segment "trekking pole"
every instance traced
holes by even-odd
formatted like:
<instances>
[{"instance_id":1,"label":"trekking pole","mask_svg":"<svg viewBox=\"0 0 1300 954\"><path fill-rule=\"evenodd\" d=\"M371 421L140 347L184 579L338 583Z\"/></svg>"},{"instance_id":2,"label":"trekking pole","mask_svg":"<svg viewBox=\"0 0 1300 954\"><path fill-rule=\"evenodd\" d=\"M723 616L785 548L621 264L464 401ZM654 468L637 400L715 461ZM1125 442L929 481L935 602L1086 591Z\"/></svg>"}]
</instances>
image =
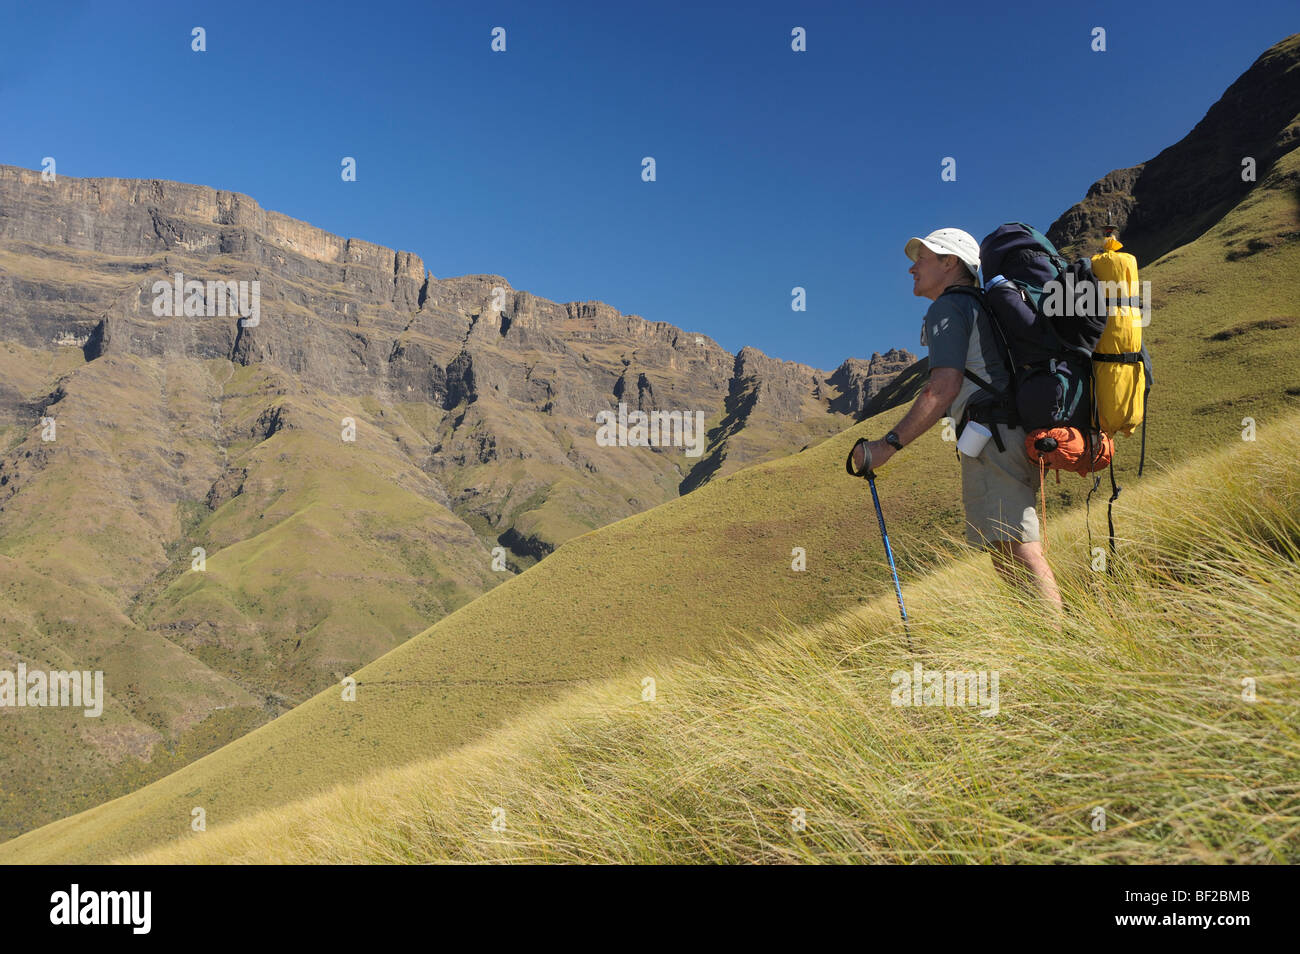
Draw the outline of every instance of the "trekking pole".
<instances>
[{"instance_id":1,"label":"trekking pole","mask_svg":"<svg viewBox=\"0 0 1300 954\"><path fill-rule=\"evenodd\" d=\"M910 640L910 632L899 579L876 486L869 444L866 440L860 438L850 453L846 462L846 470L852 476L861 476L868 480L887 558L895 587L897 599L909 652L913 652ZM862 470L855 470L853 466L853 455L859 445L863 445L864 465Z\"/></svg>"}]
</instances>

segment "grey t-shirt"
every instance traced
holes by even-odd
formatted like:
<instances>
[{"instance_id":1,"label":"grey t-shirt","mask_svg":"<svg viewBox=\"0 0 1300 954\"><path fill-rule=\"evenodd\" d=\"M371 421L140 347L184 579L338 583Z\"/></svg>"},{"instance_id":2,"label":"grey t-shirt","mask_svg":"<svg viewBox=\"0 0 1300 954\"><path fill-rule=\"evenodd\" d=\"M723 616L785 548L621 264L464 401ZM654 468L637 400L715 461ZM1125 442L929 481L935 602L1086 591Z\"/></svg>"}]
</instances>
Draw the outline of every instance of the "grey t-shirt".
<instances>
[{"instance_id":1,"label":"grey t-shirt","mask_svg":"<svg viewBox=\"0 0 1300 954\"><path fill-rule=\"evenodd\" d=\"M928 309L923 320L921 344L929 348L929 368L943 367L968 370L1000 390L1008 388L1010 375L998 348L990 318L975 296L965 292L945 291ZM982 389L968 378L963 378L962 386L947 412L955 421L959 421L969 401ZM980 393L975 400L980 401L992 396Z\"/></svg>"}]
</instances>

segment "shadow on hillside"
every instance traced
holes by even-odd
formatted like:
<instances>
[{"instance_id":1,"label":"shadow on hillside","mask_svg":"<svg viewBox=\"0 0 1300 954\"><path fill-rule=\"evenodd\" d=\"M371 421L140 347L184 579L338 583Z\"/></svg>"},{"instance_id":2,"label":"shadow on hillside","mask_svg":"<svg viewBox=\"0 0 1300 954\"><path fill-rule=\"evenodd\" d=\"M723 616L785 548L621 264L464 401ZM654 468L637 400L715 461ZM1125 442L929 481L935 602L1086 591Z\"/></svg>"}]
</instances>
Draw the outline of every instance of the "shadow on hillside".
<instances>
[{"instance_id":1,"label":"shadow on hillside","mask_svg":"<svg viewBox=\"0 0 1300 954\"><path fill-rule=\"evenodd\" d=\"M874 396L866 402L856 420L860 422L883 412L897 407L914 399L924 387L929 377L928 356L920 359L896 376ZM846 407L842 413L850 413Z\"/></svg>"}]
</instances>

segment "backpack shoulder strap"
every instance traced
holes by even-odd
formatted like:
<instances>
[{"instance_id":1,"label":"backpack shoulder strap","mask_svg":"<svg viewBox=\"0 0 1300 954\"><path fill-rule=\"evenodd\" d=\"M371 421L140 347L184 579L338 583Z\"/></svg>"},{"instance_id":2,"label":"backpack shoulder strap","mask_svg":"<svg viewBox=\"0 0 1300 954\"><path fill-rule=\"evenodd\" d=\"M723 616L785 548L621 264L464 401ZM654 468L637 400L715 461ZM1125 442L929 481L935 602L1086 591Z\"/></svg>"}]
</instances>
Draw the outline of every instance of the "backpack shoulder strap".
<instances>
[{"instance_id":1,"label":"backpack shoulder strap","mask_svg":"<svg viewBox=\"0 0 1300 954\"><path fill-rule=\"evenodd\" d=\"M996 388L989 382L976 375L968 369L963 369L963 376L972 381L982 389L990 393L1001 397L1006 396L1004 392Z\"/></svg>"},{"instance_id":2,"label":"backpack shoulder strap","mask_svg":"<svg viewBox=\"0 0 1300 954\"><path fill-rule=\"evenodd\" d=\"M947 287L941 295L941 296L954 293L969 295L976 298L983 306L984 302L984 295L983 290L973 285L953 285Z\"/></svg>"},{"instance_id":3,"label":"backpack shoulder strap","mask_svg":"<svg viewBox=\"0 0 1300 954\"><path fill-rule=\"evenodd\" d=\"M994 332L993 336L1009 377L1009 388L1004 391L996 388L989 382L982 379L967 369L963 370L964 376L975 383L982 389L1004 401L1010 401L1015 391L1015 367L1004 330L987 304L983 290L975 286L963 285L957 285L946 288L943 294L963 294L975 298Z\"/></svg>"}]
</instances>

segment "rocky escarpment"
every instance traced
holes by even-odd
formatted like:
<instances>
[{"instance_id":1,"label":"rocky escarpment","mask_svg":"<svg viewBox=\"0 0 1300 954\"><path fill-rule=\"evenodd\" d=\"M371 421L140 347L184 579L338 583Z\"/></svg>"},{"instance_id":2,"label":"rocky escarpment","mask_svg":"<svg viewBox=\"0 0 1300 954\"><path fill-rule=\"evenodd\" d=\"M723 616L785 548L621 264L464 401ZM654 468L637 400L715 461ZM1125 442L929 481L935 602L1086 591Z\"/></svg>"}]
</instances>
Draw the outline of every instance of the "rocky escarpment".
<instances>
[{"instance_id":1,"label":"rocky escarpment","mask_svg":"<svg viewBox=\"0 0 1300 954\"><path fill-rule=\"evenodd\" d=\"M917 361L916 356L903 349L892 349L882 354L876 351L869 360L847 359L832 375L829 382L841 392L834 404L835 410L860 420L871 415L865 413L879 393Z\"/></svg>"},{"instance_id":2,"label":"rocky escarpment","mask_svg":"<svg viewBox=\"0 0 1300 954\"><path fill-rule=\"evenodd\" d=\"M114 353L153 360L214 359L278 370L303 392L400 404L424 404L446 416L428 417L422 447L407 443L425 471L445 482L451 500L493 537L515 541L513 501L551 499L544 490L564 474L582 481L603 477L611 504L560 530L534 526L528 536L555 547L567 534L626 515L630 498L648 507L665 499L694 461L677 464L661 453L649 468L601 455L594 447L595 414L618 407L702 412L714 427L715 474L793 450L844 427L903 362L890 356L848 364L833 375L745 348L734 356L706 336L626 313L599 302L553 302L514 288L499 274L436 279L417 255L334 235L271 211L241 194L173 182L61 177L48 183L36 172L0 166L0 315L6 340L30 348L56 351L78 346L89 361ZM536 462L537 484L511 493L492 473L459 473L465 461L491 465L511 459ZM186 282L200 282L194 308ZM225 296L226 282L244 294Z\"/></svg>"},{"instance_id":3,"label":"rocky escarpment","mask_svg":"<svg viewBox=\"0 0 1300 954\"><path fill-rule=\"evenodd\" d=\"M1266 50L1225 92L1187 136L1140 165L1113 171L1092 185L1084 199L1065 212L1050 228L1046 235L1068 255L1090 252L1099 242L1108 223L1119 227L1126 249L1142 263L1151 262L1172 249L1194 240L1238 203L1257 181L1262 181L1276 160L1294 149L1300 137L1300 34L1296 34ZM1244 175L1246 159L1254 163L1254 178Z\"/></svg>"}]
</instances>

